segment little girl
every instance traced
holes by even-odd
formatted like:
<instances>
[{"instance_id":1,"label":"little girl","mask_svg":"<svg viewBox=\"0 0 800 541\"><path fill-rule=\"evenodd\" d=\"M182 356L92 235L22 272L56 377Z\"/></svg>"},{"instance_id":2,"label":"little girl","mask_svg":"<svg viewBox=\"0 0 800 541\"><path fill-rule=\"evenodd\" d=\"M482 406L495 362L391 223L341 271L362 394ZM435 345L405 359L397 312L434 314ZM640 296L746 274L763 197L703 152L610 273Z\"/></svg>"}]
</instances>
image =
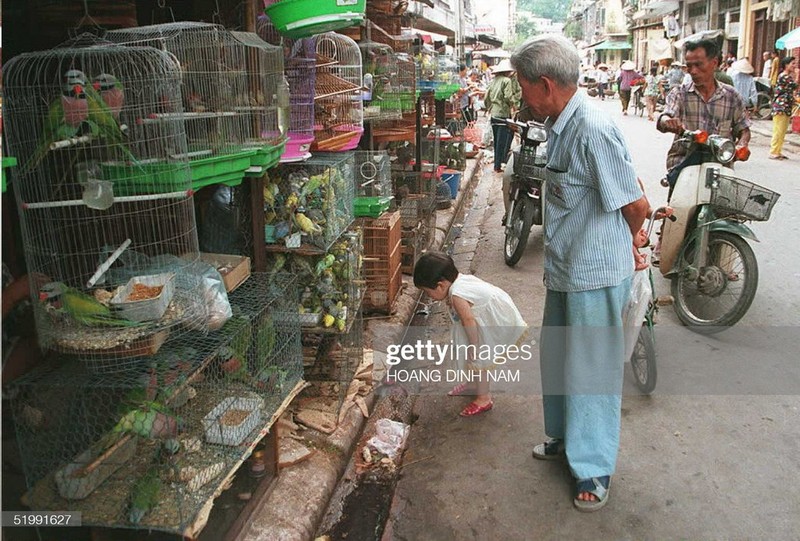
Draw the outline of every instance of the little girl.
<instances>
[{"instance_id":1,"label":"little girl","mask_svg":"<svg viewBox=\"0 0 800 541\"><path fill-rule=\"evenodd\" d=\"M452 345L458 352L467 351L467 355L457 355L459 369L479 370L476 384L463 383L456 386L448 394L452 396L475 394L475 399L461 411L460 416L472 416L491 410L493 404L485 371L491 368L496 359L477 354L488 346L495 355L520 341L527 326L510 296L503 290L474 276L459 273L452 258L445 254L437 252L427 252L420 257L414 268L414 285L436 301L447 299L452 323Z\"/></svg>"}]
</instances>

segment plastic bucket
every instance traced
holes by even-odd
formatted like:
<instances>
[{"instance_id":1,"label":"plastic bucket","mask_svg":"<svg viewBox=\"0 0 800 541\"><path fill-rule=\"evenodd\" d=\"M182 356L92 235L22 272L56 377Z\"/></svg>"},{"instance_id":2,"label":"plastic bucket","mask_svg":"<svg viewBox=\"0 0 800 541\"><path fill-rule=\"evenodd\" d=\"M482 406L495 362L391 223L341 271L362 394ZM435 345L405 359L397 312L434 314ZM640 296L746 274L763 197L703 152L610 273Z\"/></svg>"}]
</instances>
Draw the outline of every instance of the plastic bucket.
<instances>
[{"instance_id":1,"label":"plastic bucket","mask_svg":"<svg viewBox=\"0 0 800 541\"><path fill-rule=\"evenodd\" d=\"M449 186L451 195L451 199L456 199L462 174L461 172L453 171L445 171L441 176L441 180L445 182Z\"/></svg>"}]
</instances>

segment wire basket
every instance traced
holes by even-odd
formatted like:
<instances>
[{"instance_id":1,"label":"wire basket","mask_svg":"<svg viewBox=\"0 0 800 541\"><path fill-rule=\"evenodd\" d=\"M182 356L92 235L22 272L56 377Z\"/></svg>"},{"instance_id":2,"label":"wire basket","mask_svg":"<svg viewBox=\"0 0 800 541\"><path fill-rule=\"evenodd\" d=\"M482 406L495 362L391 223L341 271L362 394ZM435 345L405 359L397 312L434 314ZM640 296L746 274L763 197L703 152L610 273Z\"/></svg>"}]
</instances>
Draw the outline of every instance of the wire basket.
<instances>
[{"instance_id":1,"label":"wire basket","mask_svg":"<svg viewBox=\"0 0 800 541\"><path fill-rule=\"evenodd\" d=\"M513 153L514 159L514 174L521 177L529 178L533 177L544 178L544 173L543 169L544 163L541 159L537 159L537 154L534 148L526 150L524 148Z\"/></svg>"},{"instance_id":2,"label":"wire basket","mask_svg":"<svg viewBox=\"0 0 800 541\"><path fill-rule=\"evenodd\" d=\"M735 177L723 175L717 175L718 185L716 189L712 189L710 203L718 214L742 216L755 221L764 221L768 220L775 204L780 196L778 193L746 180Z\"/></svg>"}]
</instances>

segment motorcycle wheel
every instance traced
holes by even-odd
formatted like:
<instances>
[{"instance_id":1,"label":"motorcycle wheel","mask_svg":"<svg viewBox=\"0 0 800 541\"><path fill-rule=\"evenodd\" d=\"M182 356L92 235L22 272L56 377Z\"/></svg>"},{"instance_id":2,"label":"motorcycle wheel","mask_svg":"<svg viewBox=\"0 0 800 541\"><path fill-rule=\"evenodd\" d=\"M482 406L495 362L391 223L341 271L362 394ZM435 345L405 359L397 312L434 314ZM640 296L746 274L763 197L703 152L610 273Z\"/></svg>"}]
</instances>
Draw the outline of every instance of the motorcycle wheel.
<instances>
[{"instance_id":1,"label":"motorcycle wheel","mask_svg":"<svg viewBox=\"0 0 800 541\"><path fill-rule=\"evenodd\" d=\"M636 100L635 103L635 111L640 117L643 116L644 110L645 110L645 106L644 101L640 95Z\"/></svg>"},{"instance_id":2,"label":"motorcycle wheel","mask_svg":"<svg viewBox=\"0 0 800 541\"><path fill-rule=\"evenodd\" d=\"M636 386L644 394L651 394L656 386L657 375L655 347L652 328L646 322L642 326L632 353L630 361L632 372Z\"/></svg>"},{"instance_id":3,"label":"motorcycle wheel","mask_svg":"<svg viewBox=\"0 0 800 541\"><path fill-rule=\"evenodd\" d=\"M526 247L529 235L533 222L534 205L527 197L521 196L519 200L513 205L512 214L509 218L505 233L504 252L504 259L506 264L513 267L520 259Z\"/></svg>"},{"instance_id":4,"label":"motorcycle wheel","mask_svg":"<svg viewBox=\"0 0 800 541\"><path fill-rule=\"evenodd\" d=\"M758 271L756 258L749 244L739 236L726 232L710 232L709 237L707 267L698 270L699 276L693 281L686 270L672 278L671 292L675 300L674 305L676 313L681 322L694 332L701 334L711 334L719 332L736 323L745 315L755 297L758 281ZM687 263L692 264L695 251L694 246L690 244L685 251L684 257Z\"/></svg>"}]
</instances>

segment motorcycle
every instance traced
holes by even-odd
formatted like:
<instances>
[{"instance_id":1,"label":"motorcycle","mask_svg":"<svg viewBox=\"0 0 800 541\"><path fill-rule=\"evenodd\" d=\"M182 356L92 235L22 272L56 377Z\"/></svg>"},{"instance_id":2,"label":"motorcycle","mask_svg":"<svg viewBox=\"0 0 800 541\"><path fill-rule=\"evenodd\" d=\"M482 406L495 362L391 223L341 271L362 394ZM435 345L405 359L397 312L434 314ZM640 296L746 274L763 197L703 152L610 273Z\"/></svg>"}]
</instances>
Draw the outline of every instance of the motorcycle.
<instances>
[{"instance_id":1,"label":"motorcycle","mask_svg":"<svg viewBox=\"0 0 800 541\"><path fill-rule=\"evenodd\" d=\"M758 283L758 268L756 258L747 240L759 241L745 221L767 221L780 194L733 175L732 162L737 159L744 162L750 155L746 146L737 150L731 140L699 130L684 132L681 137L684 143L689 145L689 152L684 161L661 182L672 187L668 203L674 210L675 221L665 221L661 232L659 268L662 274L671 280L671 290L677 315L681 322L696 333L709 334L719 332L736 323L744 316L754 299Z\"/></svg>"},{"instance_id":2,"label":"motorcycle","mask_svg":"<svg viewBox=\"0 0 800 541\"><path fill-rule=\"evenodd\" d=\"M519 151L514 152L506 166L506 175L510 175L509 204L505 222L504 261L507 265L514 266L520 259L526 247L532 225L543 225L543 198L544 168L546 164L546 157L539 147L548 139L545 125L533 121L523 122L506 118L506 125L520 135L521 143Z\"/></svg>"}]
</instances>

